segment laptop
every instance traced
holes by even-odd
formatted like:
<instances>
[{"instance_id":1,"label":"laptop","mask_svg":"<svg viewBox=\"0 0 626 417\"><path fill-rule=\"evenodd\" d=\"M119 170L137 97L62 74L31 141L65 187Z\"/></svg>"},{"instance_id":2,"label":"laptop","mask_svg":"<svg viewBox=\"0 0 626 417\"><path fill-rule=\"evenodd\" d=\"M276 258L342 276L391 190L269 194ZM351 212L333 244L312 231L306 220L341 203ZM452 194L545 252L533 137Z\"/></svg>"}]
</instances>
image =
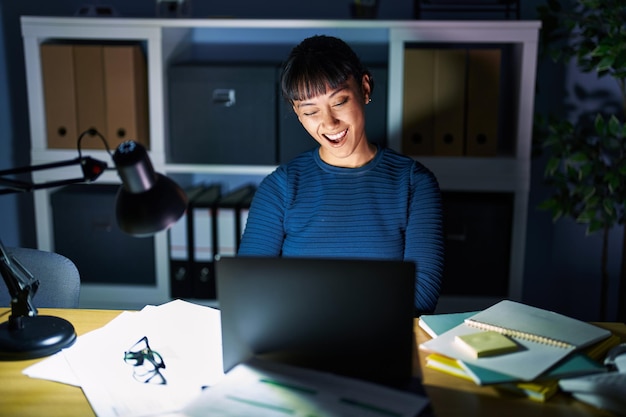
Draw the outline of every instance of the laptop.
<instances>
[{"instance_id":1,"label":"laptop","mask_svg":"<svg viewBox=\"0 0 626 417\"><path fill-rule=\"evenodd\" d=\"M405 386L411 380L414 339L413 335L415 264L411 262L384 260L304 258L248 257L218 257L215 264L218 300L221 314L224 372L250 358L254 357L371 381L391 386Z\"/></svg>"}]
</instances>

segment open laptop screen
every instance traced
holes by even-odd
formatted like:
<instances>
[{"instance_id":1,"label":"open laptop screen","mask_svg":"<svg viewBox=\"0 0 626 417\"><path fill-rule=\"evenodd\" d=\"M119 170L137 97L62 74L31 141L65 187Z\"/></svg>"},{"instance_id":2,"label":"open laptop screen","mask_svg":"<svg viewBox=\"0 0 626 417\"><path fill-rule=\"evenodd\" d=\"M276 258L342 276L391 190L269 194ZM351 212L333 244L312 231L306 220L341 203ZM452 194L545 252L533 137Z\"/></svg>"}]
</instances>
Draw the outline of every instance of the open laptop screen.
<instances>
[{"instance_id":1,"label":"open laptop screen","mask_svg":"<svg viewBox=\"0 0 626 417\"><path fill-rule=\"evenodd\" d=\"M403 261L306 258L220 257L215 264L219 305L221 310L224 371L253 356L276 361L392 385L404 384L410 379L412 367L415 264Z\"/></svg>"}]
</instances>

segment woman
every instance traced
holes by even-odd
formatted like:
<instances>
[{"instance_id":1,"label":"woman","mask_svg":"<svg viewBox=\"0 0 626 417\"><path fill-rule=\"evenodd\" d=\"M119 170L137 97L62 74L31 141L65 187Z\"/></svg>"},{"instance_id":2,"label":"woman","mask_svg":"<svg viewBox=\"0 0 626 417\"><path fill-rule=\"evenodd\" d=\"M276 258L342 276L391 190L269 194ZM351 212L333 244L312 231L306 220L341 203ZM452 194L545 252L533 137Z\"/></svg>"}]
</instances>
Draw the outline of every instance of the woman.
<instances>
[{"instance_id":1,"label":"woman","mask_svg":"<svg viewBox=\"0 0 626 417\"><path fill-rule=\"evenodd\" d=\"M435 176L418 162L385 148L380 148L368 141L365 130L365 107L371 100L374 84L372 76L349 46L340 39L327 36L314 36L304 40L292 50L283 68L281 86L284 98L289 101L301 124L319 145L316 149L304 153L278 168L261 182L253 200L238 255L309 257L328 257L413 260L417 267L415 294L415 305L417 314L434 312L439 295L443 262L441 195Z\"/></svg>"}]
</instances>

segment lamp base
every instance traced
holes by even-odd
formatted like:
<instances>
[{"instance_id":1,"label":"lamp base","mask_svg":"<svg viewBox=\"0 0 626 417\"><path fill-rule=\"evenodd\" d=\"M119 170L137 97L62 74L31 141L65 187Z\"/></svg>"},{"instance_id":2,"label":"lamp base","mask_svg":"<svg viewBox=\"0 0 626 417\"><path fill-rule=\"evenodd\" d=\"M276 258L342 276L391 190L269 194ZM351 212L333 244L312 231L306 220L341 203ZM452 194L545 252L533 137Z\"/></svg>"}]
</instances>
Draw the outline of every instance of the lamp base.
<instances>
[{"instance_id":1,"label":"lamp base","mask_svg":"<svg viewBox=\"0 0 626 417\"><path fill-rule=\"evenodd\" d=\"M50 316L34 316L30 317L19 317L0 324L0 360L21 360L39 358L53 354L64 348L72 345L76 339L75 329L71 323L61 318Z\"/></svg>"}]
</instances>

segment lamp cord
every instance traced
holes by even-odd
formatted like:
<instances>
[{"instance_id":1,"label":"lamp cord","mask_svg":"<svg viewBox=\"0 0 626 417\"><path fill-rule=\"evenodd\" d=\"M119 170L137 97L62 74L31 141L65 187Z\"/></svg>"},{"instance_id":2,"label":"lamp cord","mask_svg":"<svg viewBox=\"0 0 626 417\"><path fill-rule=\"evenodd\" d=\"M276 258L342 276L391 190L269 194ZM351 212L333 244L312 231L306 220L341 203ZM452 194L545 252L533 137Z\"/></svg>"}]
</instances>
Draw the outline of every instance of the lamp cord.
<instances>
[{"instance_id":1,"label":"lamp cord","mask_svg":"<svg viewBox=\"0 0 626 417\"><path fill-rule=\"evenodd\" d=\"M88 134L91 136L98 136L103 143L108 154L112 158L113 156L108 143L104 136L94 128L90 128L80 134L77 140L77 147L79 158L82 159L82 154L81 143L83 138Z\"/></svg>"}]
</instances>

